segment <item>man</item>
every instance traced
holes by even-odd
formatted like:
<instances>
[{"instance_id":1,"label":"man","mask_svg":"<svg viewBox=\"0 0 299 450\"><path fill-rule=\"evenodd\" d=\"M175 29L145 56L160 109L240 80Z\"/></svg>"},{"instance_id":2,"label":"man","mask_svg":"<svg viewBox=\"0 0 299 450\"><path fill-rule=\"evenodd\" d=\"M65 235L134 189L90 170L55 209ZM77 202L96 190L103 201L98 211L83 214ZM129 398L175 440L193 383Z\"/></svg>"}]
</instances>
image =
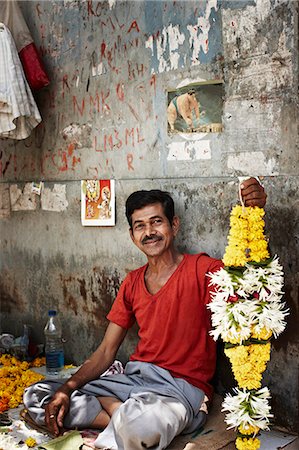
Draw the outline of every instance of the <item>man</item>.
<instances>
[{"instance_id":1,"label":"man","mask_svg":"<svg viewBox=\"0 0 299 450\"><path fill-rule=\"evenodd\" d=\"M24 402L32 418L39 424L45 424L52 433L58 435L63 428L88 427L105 428L96 441L97 447L102 448L131 450L149 448L160 450L166 448L175 436L182 432L191 432L205 423L204 402L213 395L210 383L215 368L216 354L215 343L209 335L210 325L210 316L206 305L210 300L208 273L219 269L222 265L221 261L211 258L205 254L192 255L182 254L175 248L174 240L179 230L179 218L175 215L173 201L168 193L158 190L133 192L126 201L126 214L130 227L131 241L147 256L148 264L130 273L123 282L108 317L110 322L103 340L99 347L74 375L63 384L58 381L40 382L27 389L24 396ZM125 369L125 373L98 378L112 363L128 329L136 320L139 326L139 342ZM264 206L267 197L257 180L252 178L243 182L242 197L246 206Z\"/></svg>"},{"instance_id":2,"label":"man","mask_svg":"<svg viewBox=\"0 0 299 450\"><path fill-rule=\"evenodd\" d=\"M194 89L190 89L187 93L174 97L171 101L167 109L167 118L171 131L175 131L175 122L178 117L182 117L187 124L188 130L192 130L194 126L193 121L193 110L197 120L200 117L199 112L199 106L196 97L196 93Z\"/></svg>"}]
</instances>

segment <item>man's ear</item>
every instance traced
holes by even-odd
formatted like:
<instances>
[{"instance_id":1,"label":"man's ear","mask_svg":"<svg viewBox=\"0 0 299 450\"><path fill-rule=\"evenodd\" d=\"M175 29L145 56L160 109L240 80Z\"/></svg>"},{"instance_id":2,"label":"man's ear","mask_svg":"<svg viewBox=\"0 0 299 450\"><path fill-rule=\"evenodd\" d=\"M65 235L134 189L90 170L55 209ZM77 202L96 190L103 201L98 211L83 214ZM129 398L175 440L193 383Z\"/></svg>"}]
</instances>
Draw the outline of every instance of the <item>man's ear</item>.
<instances>
[{"instance_id":1,"label":"man's ear","mask_svg":"<svg viewBox=\"0 0 299 450\"><path fill-rule=\"evenodd\" d=\"M133 242L135 243L135 241L132 228L130 226L129 230L130 236Z\"/></svg>"},{"instance_id":2,"label":"man's ear","mask_svg":"<svg viewBox=\"0 0 299 450\"><path fill-rule=\"evenodd\" d=\"M172 227L174 235L175 237L178 232L180 227L180 220L178 216L174 216L173 219L172 223Z\"/></svg>"}]
</instances>

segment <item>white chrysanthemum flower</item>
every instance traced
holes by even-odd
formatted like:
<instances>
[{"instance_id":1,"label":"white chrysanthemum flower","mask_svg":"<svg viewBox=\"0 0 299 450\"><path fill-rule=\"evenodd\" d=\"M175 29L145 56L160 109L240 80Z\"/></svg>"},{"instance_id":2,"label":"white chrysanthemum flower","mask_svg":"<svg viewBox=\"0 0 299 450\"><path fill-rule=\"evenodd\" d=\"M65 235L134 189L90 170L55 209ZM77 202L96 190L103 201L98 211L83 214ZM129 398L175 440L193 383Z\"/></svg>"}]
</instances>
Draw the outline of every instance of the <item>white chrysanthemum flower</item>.
<instances>
[{"instance_id":1,"label":"white chrysanthemum flower","mask_svg":"<svg viewBox=\"0 0 299 450\"><path fill-rule=\"evenodd\" d=\"M283 293L277 294L278 293L274 293L263 287L259 293L259 298L261 302L278 302L281 300L282 296Z\"/></svg>"},{"instance_id":2,"label":"white chrysanthemum flower","mask_svg":"<svg viewBox=\"0 0 299 450\"><path fill-rule=\"evenodd\" d=\"M213 303L214 302L220 302L222 301L227 302L227 301L229 297L230 296L229 291L216 291L211 294Z\"/></svg>"},{"instance_id":3,"label":"white chrysanthemum flower","mask_svg":"<svg viewBox=\"0 0 299 450\"><path fill-rule=\"evenodd\" d=\"M225 398L222 404L222 411L227 412L225 420L228 425L228 429L232 428L236 428L242 425L243 427L248 425L257 427L263 430L268 430L270 420L273 416L270 412L270 408L268 400L270 397L269 389L265 387L253 393L251 391L241 390L237 388L234 389L235 395L228 394Z\"/></svg>"},{"instance_id":4,"label":"white chrysanthemum flower","mask_svg":"<svg viewBox=\"0 0 299 450\"><path fill-rule=\"evenodd\" d=\"M252 294L255 292L259 292L263 286L263 283L260 281L261 275L258 271L258 269L251 266L250 266L244 271L242 279L240 279L240 288L244 290L247 294Z\"/></svg>"},{"instance_id":5,"label":"white chrysanthemum flower","mask_svg":"<svg viewBox=\"0 0 299 450\"><path fill-rule=\"evenodd\" d=\"M255 328L257 332L264 328L273 332L274 336L277 338L279 334L283 332L286 326L285 317L289 314L288 310L285 306L285 303L275 302L270 302L258 307L256 313L256 323Z\"/></svg>"},{"instance_id":6,"label":"white chrysanthemum flower","mask_svg":"<svg viewBox=\"0 0 299 450\"><path fill-rule=\"evenodd\" d=\"M278 258L276 257L266 266L256 266L247 264L242 278L239 280L240 282L241 289L250 294L256 292L260 292L264 300L270 300L271 295L282 295L283 293L282 289L284 280L283 279L283 273L282 266L278 262Z\"/></svg>"},{"instance_id":7,"label":"white chrysanthemum flower","mask_svg":"<svg viewBox=\"0 0 299 450\"><path fill-rule=\"evenodd\" d=\"M217 290L228 292L228 295L233 295L235 287L230 274L223 268L221 268L216 272L207 274L210 279L210 285L214 285L217 286Z\"/></svg>"},{"instance_id":8,"label":"white chrysanthemum flower","mask_svg":"<svg viewBox=\"0 0 299 450\"><path fill-rule=\"evenodd\" d=\"M237 293L238 297L240 297L244 299L248 298L249 294L248 291L246 291L242 286L240 287L236 290L236 295Z\"/></svg>"},{"instance_id":9,"label":"white chrysanthemum flower","mask_svg":"<svg viewBox=\"0 0 299 450\"><path fill-rule=\"evenodd\" d=\"M258 306L258 302L254 300L239 300L234 303L227 302L223 299L219 299L211 302L208 306L212 313L212 320L213 330L209 333L216 341L220 335L224 341L230 341L232 340L240 342L249 338L250 336L252 326L255 324L256 319L255 319Z\"/></svg>"}]
</instances>

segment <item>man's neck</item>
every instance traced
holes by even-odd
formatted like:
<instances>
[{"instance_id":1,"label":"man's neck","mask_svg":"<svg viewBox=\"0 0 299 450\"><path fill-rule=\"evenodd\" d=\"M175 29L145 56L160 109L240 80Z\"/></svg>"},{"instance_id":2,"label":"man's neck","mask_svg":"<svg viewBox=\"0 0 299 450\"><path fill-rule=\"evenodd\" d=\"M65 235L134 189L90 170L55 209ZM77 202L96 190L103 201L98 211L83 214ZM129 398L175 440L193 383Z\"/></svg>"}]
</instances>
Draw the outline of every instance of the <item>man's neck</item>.
<instances>
[{"instance_id":1,"label":"man's neck","mask_svg":"<svg viewBox=\"0 0 299 450\"><path fill-rule=\"evenodd\" d=\"M175 249L170 249L162 255L158 256L148 256L148 267L147 272L156 273L156 274L162 271L164 271L163 272L169 268L170 269L174 267L179 265L183 258L183 254L178 251Z\"/></svg>"},{"instance_id":2,"label":"man's neck","mask_svg":"<svg viewBox=\"0 0 299 450\"><path fill-rule=\"evenodd\" d=\"M153 295L155 294L164 286L175 271L183 259L184 255L175 250L171 250L158 257L148 257L148 265L147 269L145 273L145 283L148 291Z\"/></svg>"}]
</instances>

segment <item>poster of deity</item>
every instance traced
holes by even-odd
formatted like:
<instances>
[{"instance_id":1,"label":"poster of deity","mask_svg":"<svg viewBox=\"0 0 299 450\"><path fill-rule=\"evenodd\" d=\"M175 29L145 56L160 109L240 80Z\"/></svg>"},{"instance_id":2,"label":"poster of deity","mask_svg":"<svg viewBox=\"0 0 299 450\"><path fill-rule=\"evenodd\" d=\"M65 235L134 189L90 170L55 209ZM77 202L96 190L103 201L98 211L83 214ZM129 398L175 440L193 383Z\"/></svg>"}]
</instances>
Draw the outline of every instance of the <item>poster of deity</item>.
<instances>
[{"instance_id":1,"label":"poster of deity","mask_svg":"<svg viewBox=\"0 0 299 450\"><path fill-rule=\"evenodd\" d=\"M81 221L83 226L115 226L115 184L114 180L81 180Z\"/></svg>"}]
</instances>

